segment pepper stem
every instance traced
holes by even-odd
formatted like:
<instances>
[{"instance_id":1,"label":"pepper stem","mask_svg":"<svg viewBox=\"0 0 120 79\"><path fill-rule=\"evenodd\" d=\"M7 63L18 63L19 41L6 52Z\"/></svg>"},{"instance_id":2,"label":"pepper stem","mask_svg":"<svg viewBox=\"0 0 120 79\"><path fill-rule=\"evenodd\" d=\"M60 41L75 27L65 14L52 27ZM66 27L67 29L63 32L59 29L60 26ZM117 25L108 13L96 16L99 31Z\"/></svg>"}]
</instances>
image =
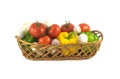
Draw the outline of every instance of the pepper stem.
<instances>
[{"instance_id":1,"label":"pepper stem","mask_svg":"<svg viewBox=\"0 0 120 79\"><path fill-rule=\"evenodd\" d=\"M70 40L73 35L76 36L76 33L74 32L69 32L67 39L69 40L69 38Z\"/></svg>"}]
</instances>

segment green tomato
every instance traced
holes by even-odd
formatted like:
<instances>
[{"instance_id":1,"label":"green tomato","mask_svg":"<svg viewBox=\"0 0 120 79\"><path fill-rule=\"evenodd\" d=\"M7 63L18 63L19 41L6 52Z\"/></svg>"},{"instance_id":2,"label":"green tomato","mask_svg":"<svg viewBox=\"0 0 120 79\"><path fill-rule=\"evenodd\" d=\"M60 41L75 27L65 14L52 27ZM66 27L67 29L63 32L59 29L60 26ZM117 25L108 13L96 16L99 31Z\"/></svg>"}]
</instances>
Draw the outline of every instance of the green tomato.
<instances>
[{"instance_id":1,"label":"green tomato","mask_svg":"<svg viewBox=\"0 0 120 79\"><path fill-rule=\"evenodd\" d=\"M87 35L90 35L92 33L89 31L84 33Z\"/></svg>"},{"instance_id":2,"label":"green tomato","mask_svg":"<svg viewBox=\"0 0 120 79\"><path fill-rule=\"evenodd\" d=\"M89 31L85 33L87 34L85 35L89 36L93 36L93 38L95 34L93 32Z\"/></svg>"},{"instance_id":3,"label":"green tomato","mask_svg":"<svg viewBox=\"0 0 120 79\"><path fill-rule=\"evenodd\" d=\"M91 32L88 37L88 42L92 42L100 40L99 39L99 37L95 34Z\"/></svg>"},{"instance_id":4,"label":"green tomato","mask_svg":"<svg viewBox=\"0 0 120 79\"><path fill-rule=\"evenodd\" d=\"M90 35L91 36L93 36L94 38L95 34L91 32Z\"/></svg>"},{"instance_id":5,"label":"green tomato","mask_svg":"<svg viewBox=\"0 0 120 79\"><path fill-rule=\"evenodd\" d=\"M95 33L94 38L96 42L97 40L98 42L99 38Z\"/></svg>"},{"instance_id":6,"label":"green tomato","mask_svg":"<svg viewBox=\"0 0 120 79\"><path fill-rule=\"evenodd\" d=\"M95 38L94 40L94 36L89 35L88 38L88 42L94 42Z\"/></svg>"}]
</instances>

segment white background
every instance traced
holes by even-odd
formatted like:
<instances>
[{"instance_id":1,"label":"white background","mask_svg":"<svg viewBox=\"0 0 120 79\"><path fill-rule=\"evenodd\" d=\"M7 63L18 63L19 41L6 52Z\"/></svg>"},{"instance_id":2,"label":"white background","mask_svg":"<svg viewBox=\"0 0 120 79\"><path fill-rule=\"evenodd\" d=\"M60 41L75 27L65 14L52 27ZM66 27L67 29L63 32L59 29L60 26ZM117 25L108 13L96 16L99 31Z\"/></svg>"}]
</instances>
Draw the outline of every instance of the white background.
<instances>
[{"instance_id":1,"label":"white background","mask_svg":"<svg viewBox=\"0 0 120 79\"><path fill-rule=\"evenodd\" d=\"M39 79L37 78L46 79L98 79L96 78L103 79L120 79L120 46L119 48L120 40L120 32L119 28L120 26L120 4L119 0L0 0L0 79ZM15 37L17 29L21 28L22 24L27 21L46 20L46 19L51 21L53 23L62 24L66 20L70 20L72 23L77 24L84 22L89 24L93 30L95 29L100 30L103 34L105 36L100 49L94 57L88 60L80 60L55 61L31 61L26 59L22 56L21 51L18 46Z\"/></svg>"}]
</instances>

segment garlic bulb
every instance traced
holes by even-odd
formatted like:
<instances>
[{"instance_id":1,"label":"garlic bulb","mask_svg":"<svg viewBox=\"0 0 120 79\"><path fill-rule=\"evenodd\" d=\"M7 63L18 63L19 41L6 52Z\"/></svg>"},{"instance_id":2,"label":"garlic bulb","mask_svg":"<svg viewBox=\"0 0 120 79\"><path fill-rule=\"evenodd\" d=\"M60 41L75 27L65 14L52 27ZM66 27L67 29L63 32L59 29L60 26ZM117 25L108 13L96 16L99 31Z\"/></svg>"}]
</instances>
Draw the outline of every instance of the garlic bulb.
<instances>
[{"instance_id":1,"label":"garlic bulb","mask_svg":"<svg viewBox=\"0 0 120 79\"><path fill-rule=\"evenodd\" d=\"M39 51L35 48L34 47L30 49L32 50L32 51L38 55L41 56L43 55L43 52Z\"/></svg>"},{"instance_id":2,"label":"garlic bulb","mask_svg":"<svg viewBox=\"0 0 120 79\"><path fill-rule=\"evenodd\" d=\"M36 52L36 48L35 49L34 47L30 49L34 52Z\"/></svg>"},{"instance_id":3,"label":"garlic bulb","mask_svg":"<svg viewBox=\"0 0 120 79\"><path fill-rule=\"evenodd\" d=\"M81 32L81 28L79 26L75 26L73 30L75 33L79 34Z\"/></svg>"},{"instance_id":4,"label":"garlic bulb","mask_svg":"<svg viewBox=\"0 0 120 79\"><path fill-rule=\"evenodd\" d=\"M22 27L22 28L18 30L17 35L21 38L25 37L24 36L24 32L29 30L30 27L32 23L30 22L25 22Z\"/></svg>"},{"instance_id":5,"label":"garlic bulb","mask_svg":"<svg viewBox=\"0 0 120 79\"><path fill-rule=\"evenodd\" d=\"M32 23L30 22L25 22L22 27L22 29L23 31L28 30L29 30L30 27Z\"/></svg>"},{"instance_id":6,"label":"garlic bulb","mask_svg":"<svg viewBox=\"0 0 120 79\"><path fill-rule=\"evenodd\" d=\"M21 28L18 32L18 36L21 38L25 37L24 36L24 32Z\"/></svg>"},{"instance_id":7,"label":"garlic bulb","mask_svg":"<svg viewBox=\"0 0 120 79\"><path fill-rule=\"evenodd\" d=\"M50 21L47 20L43 22L47 27L50 27L52 25Z\"/></svg>"},{"instance_id":8,"label":"garlic bulb","mask_svg":"<svg viewBox=\"0 0 120 79\"><path fill-rule=\"evenodd\" d=\"M88 42L88 36L85 34L80 34L78 40L78 42Z\"/></svg>"},{"instance_id":9,"label":"garlic bulb","mask_svg":"<svg viewBox=\"0 0 120 79\"><path fill-rule=\"evenodd\" d=\"M52 52L50 53L54 54L56 54L54 53L58 50L54 49L50 51Z\"/></svg>"},{"instance_id":10,"label":"garlic bulb","mask_svg":"<svg viewBox=\"0 0 120 79\"><path fill-rule=\"evenodd\" d=\"M60 45L60 43L58 39L53 39L51 43L51 45Z\"/></svg>"}]
</instances>

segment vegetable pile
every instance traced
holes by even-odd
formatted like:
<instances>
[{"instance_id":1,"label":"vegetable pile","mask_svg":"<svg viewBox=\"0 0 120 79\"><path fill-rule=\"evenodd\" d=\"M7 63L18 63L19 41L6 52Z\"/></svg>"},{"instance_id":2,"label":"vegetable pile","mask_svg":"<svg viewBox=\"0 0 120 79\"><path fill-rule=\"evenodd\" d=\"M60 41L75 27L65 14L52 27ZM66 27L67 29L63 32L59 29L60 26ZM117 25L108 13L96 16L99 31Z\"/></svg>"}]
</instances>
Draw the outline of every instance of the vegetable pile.
<instances>
[{"instance_id":1,"label":"vegetable pile","mask_svg":"<svg viewBox=\"0 0 120 79\"><path fill-rule=\"evenodd\" d=\"M34 22L34 23L24 25L24 26L20 32L19 37L23 40L30 43L34 43L35 42L39 44L57 45L68 44L76 44L82 42L94 42L99 40L98 36L90 30L90 26L88 24L84 23L79 24L78 26L73 26L75 25L69 22L66 22L66 23L60 26L57 24L53 24L48 26L47 24L38 22Z\"/></svg>"}]
</instances>

